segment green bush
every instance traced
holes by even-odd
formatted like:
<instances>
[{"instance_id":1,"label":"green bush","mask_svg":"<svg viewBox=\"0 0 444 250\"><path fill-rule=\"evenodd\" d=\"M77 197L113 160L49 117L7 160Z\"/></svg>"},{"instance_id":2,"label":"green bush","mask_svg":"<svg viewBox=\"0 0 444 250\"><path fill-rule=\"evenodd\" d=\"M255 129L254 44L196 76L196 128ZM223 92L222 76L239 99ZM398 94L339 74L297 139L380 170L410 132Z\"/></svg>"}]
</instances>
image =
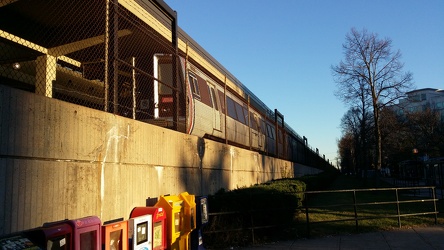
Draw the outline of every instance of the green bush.
<instances>
[{"instance_id":1,"label":"green bush","mask_svg":"<svg viewBox=\"0 0 444 250\"><path fill-rule=\"evenodd\" d=\"M293 179L283 179L269 182L262 184L230 191L221 190L217 193L209 197L209 205L210 213L214 214L204 232L208 235L205 239L205 243L213 248L233 246L242 246L251 244L253 235L255 237L254 242L274 240L278 237L284 237L283 232L275 229L280 228L285 228L285 226L295 222L304 198L303 193L306 188L305 183L299 180ZM255 228L253 234L251 228Z\"/></svg>"}]
</instances>

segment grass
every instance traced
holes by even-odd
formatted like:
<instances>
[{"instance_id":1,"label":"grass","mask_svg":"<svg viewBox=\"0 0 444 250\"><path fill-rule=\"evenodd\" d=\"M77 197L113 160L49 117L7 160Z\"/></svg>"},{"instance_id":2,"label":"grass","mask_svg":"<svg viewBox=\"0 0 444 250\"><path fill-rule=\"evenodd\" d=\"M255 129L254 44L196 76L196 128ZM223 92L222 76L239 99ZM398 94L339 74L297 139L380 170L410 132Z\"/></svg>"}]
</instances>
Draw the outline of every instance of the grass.
<instances>
[{"instance_id":1,"label":"grass","mask_svg":"<svg viewBox=\"0 0 444 250\"><path fill-rule=\"evenodd\" d=\"M307 207L315 207L309 209L310 229L309 236L316 237L329 235L388 230L395 228L399 228L397 213L398 209L397 204L385 204L391 202L396 202L396 191L392 190L385 190L379 191L374 190L370 191L359 191L355 192L356 203L361 205L356 205L356 212L358 219L358 227L356 227L355 214L355 208L352 204L354 199L354 192L339 193L339 192L317 194L313 194L307 201ZM410 190L403 190L398 193L399 200L406 203L399 204L400 215L435 211L433 202L426 201L422 202L406 202L422 198L412 195ZM361 180L351 176L339 176L329 189L332 190L359 189L372 188L376 187L372 181L366 183ZM400 221L401 227L406 227L426 225L430 225L435 223L435 215L420 215L422 216L401 217ZM389 188L390 184L381 182L377 183L380 188ZM298 218L300 222L305 221L305 214L300 214ZM441 199L437 204L437 209L442 208L444 204ZM438 217L438 224L444 223L442 216ZM337 206L337 204L342 204L342 206Z\"/></svg>"},{"instance_id":2,"label":"grass","mask_svg":"<svg viewBox=\"0 0 444 250\"><path fill-rule=\"evenodd\" d=\"M326 175L304 177L298 180L291 179L274 181L266 184L227 192L224 191L210 198L210 217L211 221L204 231L204 238L208 248L221 248L262 243L279 240L284 240L308 237L320 237L329 235L346 234L387 230L398 228L397 204L386 204L396 200L396 192L392 190L375 190L376 186L380 188L390 188L391 184L383 182L364 181L355 177L341 175L334 179L329 180ZM425 202L406 203L414 199L419 199L408 190L403 190L398 193L399 200L404 203L399 204L399 209L402 214L429 212L434 211L433 202ZM435 223L435 215L423 215L424 216L401 217L401 227L431 225ZM353 192L310 193L304 197L299 192L304 191L306 187L307 191L316 190L355 190L355 196ZM302 205L309 207L309 227L307 226L305 210ZM444 203L441 199L436 206L438 210L444 207ZM355 208L359 219L367 219L358 221L358 227L356 227L355 214ZM444 219L439 215L438 224L444 223ZM370 191L358 191L358 189L374 188ZM354 208L353 203L355 198L358 205Z\"/></svg>"}]
</instances>

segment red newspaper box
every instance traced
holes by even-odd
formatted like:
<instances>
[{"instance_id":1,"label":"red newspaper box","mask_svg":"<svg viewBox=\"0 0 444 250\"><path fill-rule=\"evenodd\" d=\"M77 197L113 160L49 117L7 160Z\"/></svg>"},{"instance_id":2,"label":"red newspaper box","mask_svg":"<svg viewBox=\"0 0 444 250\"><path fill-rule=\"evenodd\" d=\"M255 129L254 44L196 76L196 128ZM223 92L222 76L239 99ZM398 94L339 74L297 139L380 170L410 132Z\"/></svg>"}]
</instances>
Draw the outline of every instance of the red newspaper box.
<instances>
[{"instance_id":1,"label":"red newspaper box","mask_svg":"<svg viewBox=\"0 0 444 250\"><path fill-rule=\"evenodd\" d=\"M97 250L101 249L100 242L101 233L100 235L101 225L101 220L96 216L89 216L87 217L81 218L73 220L69 220L68 223L72 226L73 230L73 250L83 250L87 249L92 250Z\"/></svg>"},{"instance_id":2,"label":"red newspaper box","mask_svg":"<svg viewBox=\"0 0 444 250\"><path fill-rule=\"evenodd\" d=\"M104 221L102 228L102 242L103 248L101 249L108 250L128 250L128 221L124 221L123 218L105 222Z\"/></svg>"},{"instance_id":3,"label":"red newspaper box","mask_svg":"<svg viewBox=\"0 0 444 250\"><path fill-rule=\"evenodd\" d=\"M43 225L38 231L38 235L36 230L30 237L36 239L36 241L40 245L46 249L73 249L72 242L73 244L73 230L72 226L68 222L68 220L61 221L53 222L43 224Z\"/></svg>"},{"instance_id":4,"label":"red newspaper box","mask_svg":"<svg viewBox=\"0 0 444 250\"><path fill-rule=\"evenodd\" d=\"M152 250L162 250L167 248L166 235L167 234L166 229L166 214L165 210L161 207L135 207L132 211L130 217L136 217L148 214L152 214Z\"/></svg>"}]
</instances>

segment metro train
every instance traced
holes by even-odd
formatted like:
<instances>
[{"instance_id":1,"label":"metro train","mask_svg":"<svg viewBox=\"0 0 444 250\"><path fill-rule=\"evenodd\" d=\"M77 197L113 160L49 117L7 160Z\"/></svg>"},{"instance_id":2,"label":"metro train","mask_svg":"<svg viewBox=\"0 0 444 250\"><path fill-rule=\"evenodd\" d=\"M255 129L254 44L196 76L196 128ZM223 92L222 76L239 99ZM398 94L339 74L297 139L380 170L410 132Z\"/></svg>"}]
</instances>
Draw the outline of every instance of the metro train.
<instances>
[{"instance_id":1,"label":"metro train","mask_svg":"<svg viewBox=\"0 0 444 250\"><path fill-rule=\"evenodd\" d=\"M186 133L227 143L242 147L275 157L317 168L333 167L325 157L320 155L318 149L314 150L308 145L307 138L299 136L284 120L284 115L277 110L270 109L242 83L232 75L182 29L177 28L178 52L175 56L168 54L154 54L153 59L154 89L154 118L158 121L164 121L172 126L174 118L172 115L174 94L170 88L158 88L158 81L174 85L184 90L178 94L184 96L177 98L183 107L178 110L178 121L184 121L185 127L177 130L186 132ZM174 84L171 72L174 67L177 67L176 83ZM167 11L172 12L169 6L163 6ZM163 18L159 16L159 21Z\"/></svg>"},{"instance_id":2,"label":"metro train","mask_svg":"<svg viewBox=\"0 0 444 250\"><path fill-rule=\"evenodd\" d=\"M171 28L171 18L165 18L166 13L174 17L174 12L162 0L150 1L131 1L121 0L116 5L122 18L117 15L119 27L113 31L109 30L104 17L105 2L95 2L82 11L73 11L84 7L84 5L69 1L61 1L56 4L43 4L47 1L34 1L31 5L21 1L14 1L0 8L0 14L22 13L21 19L26 20L32 17L30 25L37 25L33 34L26 32L29 27L20 28L16 23L5 23L0 29L8 32L0 33L8 42L8 62L15 62L22 67L11 69L9 64L0 64L0 78L4 84L45 94L51 97L158 125L201 137L235 145L267 155L284 159L312 167L321 168L332 167L328 160L308 145L307 138L299 136L284 120L284 115L277 110L270 109L256 96L179 27ZM117 47L110 46L104 37L113 37L118 40ZM52 61L42 60L42 51L57 58ZM53 10L60 14L49 18L41 13ZM37 70L46 67L47 74L38 74ZM176 48L172 48L171 41L177 41ZM114 71L107 65L118 65ZM76 26L71 26L72 19L76 21ZM28 53L28 57L23 57L20 53ZM48 35L40 36L44 30ZM115 33L103 35L109 31ZM50 73L57 74L50 78ZM109 55L117 55L115 59Z\"/></svg>"},{"instance_id":3,"label":"metro train","mask_svg":"<svg viewBox=\"0 0 444 250\"><path fill-rule=\"evenodd\" d=\"M205 69L200 65L193 64L180 57L180 81L186 84L187 115L181 118L186 120L186 133L225 142L260 152L269 155L302 163L307 163L305 158L310 150L305 140L295 133L284 121L284 117L277 110L273 111L266 106L244 86L240 84L234 85L239 89L248 94L246 98L227 88L216 79L205 73ZM159 109L155 111L156 121L166 120L168 124L172 124L173 114L171 105L173 97L170 89L163 88L167 93L162 92L162 87L155 94ZM162 83L171 80L162 78L171 70L171 55L155 55L154 61L155 75L158 71L158 78Z\"/></svg>"},{"instance_id":4,"label":"metro train","mask_svg":"<svg viewBox=\"0 0 444 250\"><path fill-rule=\"evenodd\" d=\"M307 138L299 136L284 120L284 116L276 109L274 111L269 108L246 87L234 77L230 75L233 84L229 87L226 80L222 82L215 74L222 74L217 71L213 75L210 69L188 58L185 51L179 51L178 82L184 85L186 97L178 99L186 99L186 105L178 120L185 121L185 128L179 129L189 134L224 142L259 152L271 156L292 161L298 163L317 168L332 167L325 158L320 156L318 150L314 151L307 143ZM155 116L156 121L164 121L172 126L173 122L172 107L173 94L169 88L155 88L154 97L156 105ZM154 69L154 75L159 81L168 83L172 81L170 72L172 67L172 55L156 54L153 59ZM195 47L199 46L180 29L179 36ZM204 50L200 49L201 57L211 58Z\"/></svg>"}]
</instances>

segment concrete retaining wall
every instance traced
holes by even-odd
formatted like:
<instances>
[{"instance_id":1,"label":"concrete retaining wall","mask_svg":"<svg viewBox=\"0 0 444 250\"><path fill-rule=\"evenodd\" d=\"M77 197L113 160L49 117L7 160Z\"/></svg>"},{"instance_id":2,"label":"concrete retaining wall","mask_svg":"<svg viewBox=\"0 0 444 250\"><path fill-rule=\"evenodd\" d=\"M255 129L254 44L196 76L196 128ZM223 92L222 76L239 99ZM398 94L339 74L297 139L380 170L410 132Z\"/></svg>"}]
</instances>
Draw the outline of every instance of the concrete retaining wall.
<instances>
[{"instance_id":1,"label":"concrete retaining wall","mask_svg":"<svg viewBox=\"0 0 444 250\"><path fill-rule=\"evenodd\" d=\"M0 209L0 235L40 226L44 223L68 218L73 219L90 215L97 215L104 221L122 217L126 219L134 206L145 206L147 197L157 197L163 194L176 194L186 191L192 194L201 195L212 194L223 188L229 190L284 177L292 177L296 175L315 174L318 170L262 155L255 152L176 132L133 120L7 87L0 84Z\"/></svg>"}]
</instances>

